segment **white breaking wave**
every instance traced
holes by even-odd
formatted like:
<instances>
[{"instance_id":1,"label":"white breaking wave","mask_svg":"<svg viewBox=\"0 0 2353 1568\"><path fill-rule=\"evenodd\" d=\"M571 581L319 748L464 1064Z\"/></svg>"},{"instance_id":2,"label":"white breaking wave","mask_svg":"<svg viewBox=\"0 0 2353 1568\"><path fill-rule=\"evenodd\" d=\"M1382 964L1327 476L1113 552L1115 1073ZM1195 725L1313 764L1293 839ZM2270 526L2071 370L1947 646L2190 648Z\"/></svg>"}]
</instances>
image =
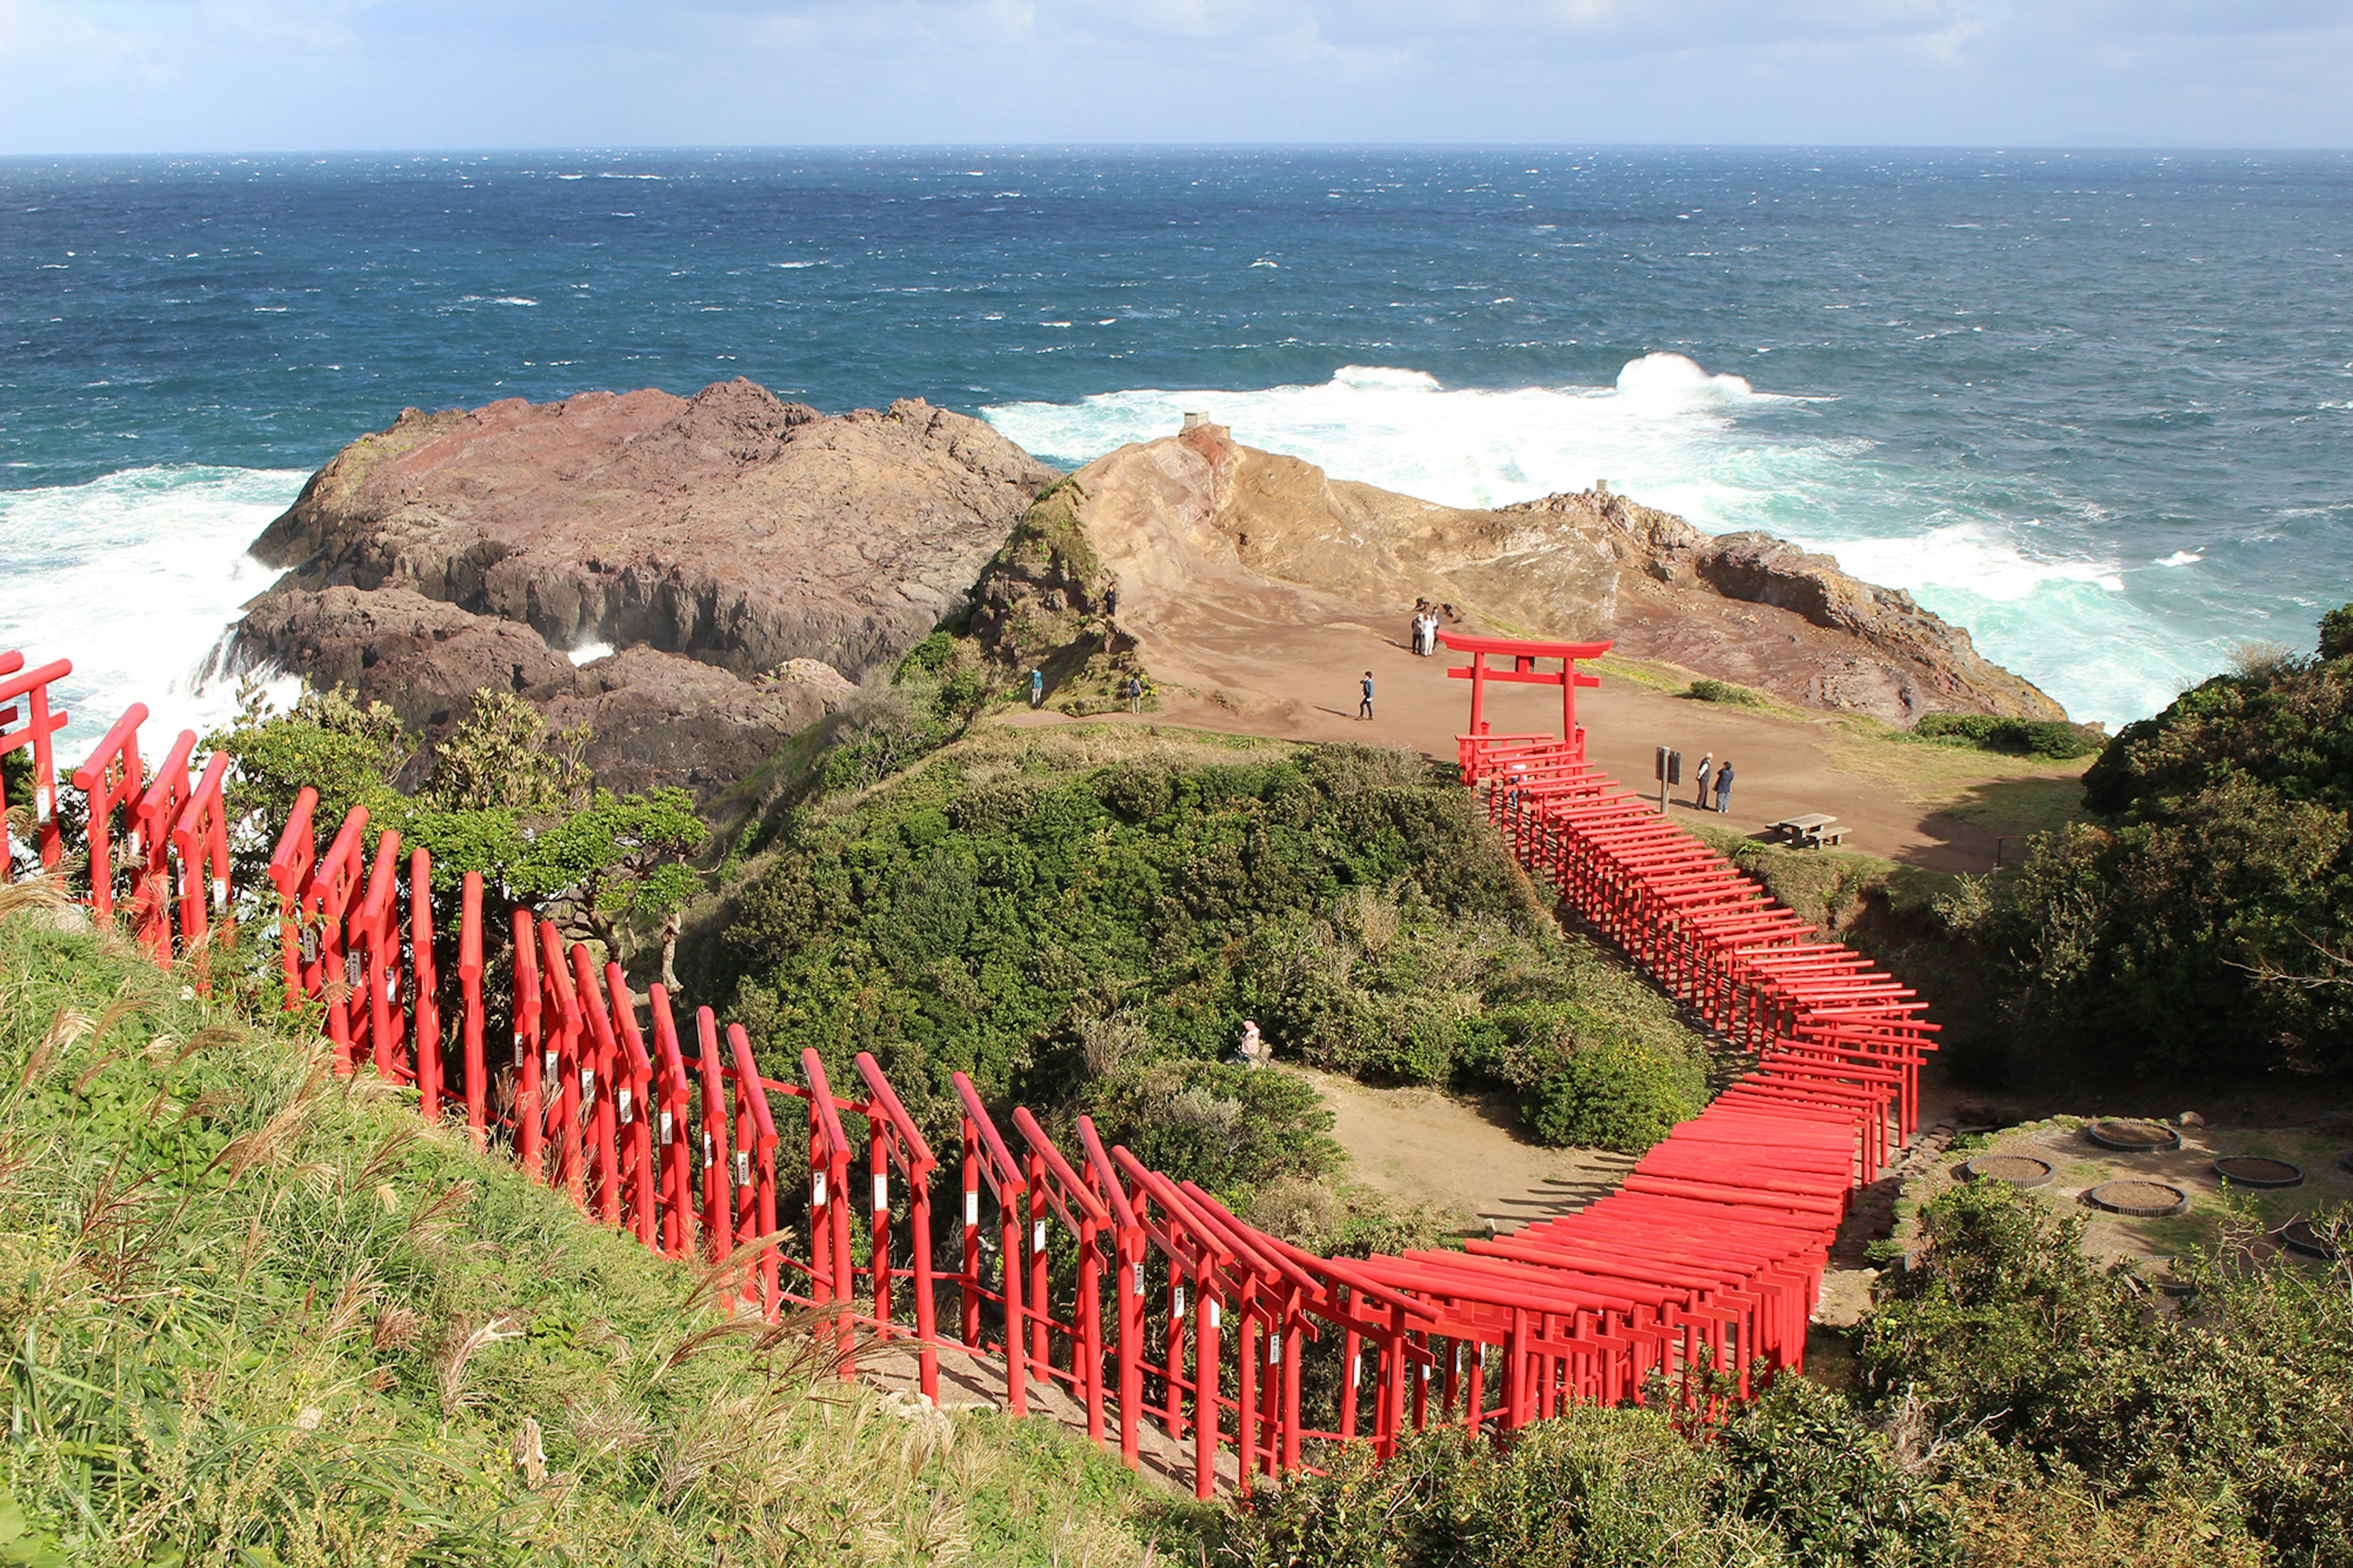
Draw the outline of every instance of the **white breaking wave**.
<instances>
[{"instance_id":1,"label":"white breaking wave","mask_svg":"<svg viewBox=\"0 0 2353 1568\"><path fill-rule=\"evenodd\" d=\"M1314 462L1334 475L1457 506L1491 507L1589 487L1597 481L1717 532L1761 529L1833 556L1856 577L1912 591L1926 605L1972 630L1982 652L2042 685L2080 718L2118 721L2149 713L2211 668L2219 654L2168 639L2127 594L2122 563L2048 547L2047 529L1971 499L1968 478L1890 464L1870 441L1841 428L1836 401L1765 391L1676 353L1651 353L1626 363L1611 384L1453 389L1416 368L1346 365L1324 383L1248 390L1126 389L1061 405L1026 401L982 410L995 426L1043 458L1075 467L1124 445L1175 433L1185 412L1202 412L1247 444Z\"/></svg>"},{"instance_id":2,"label":"white breaking wave","mask_svg":"<svg viewBox=\"0 0 2353 1568\"><path fill-rule=\"evenodd\" d=\"M74 672L58 689L73 718L59 744L60 771L83 761L83 751L134 700L153 710L142 736L158 755L183 728L201 731L235 713L235 680L207 678L216 648L247 601L269 585L276 574L246 552L250 542L293 500L308 476L299 471L189 466L131 469L82 485L0 491L0 559L8 564L9 593L0 596L0 649L21 648L30 664L68 657Z\"/></svg>"}]
</instances>

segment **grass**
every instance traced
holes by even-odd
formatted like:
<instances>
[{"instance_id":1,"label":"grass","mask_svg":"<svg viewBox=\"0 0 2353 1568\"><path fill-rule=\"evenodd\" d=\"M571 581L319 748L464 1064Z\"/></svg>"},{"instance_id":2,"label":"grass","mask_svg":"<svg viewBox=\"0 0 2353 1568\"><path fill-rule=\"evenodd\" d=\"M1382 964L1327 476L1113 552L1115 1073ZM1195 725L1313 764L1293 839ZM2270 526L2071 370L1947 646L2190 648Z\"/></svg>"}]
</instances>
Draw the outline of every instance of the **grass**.
<instances>
[{"instance_id":1,"label":"grass","mask_svg":"<svg viewBox=\"0 0 2353 1568\"><path fill-rule=\"evenodd\" d=\"M723 1318L708 1275L656 1258L468 1145L461 1132L421 1124L405 1096L371 1077L336 1078L320 1040L277 1019L208 1002L48 899L0 888L0 1352L12 1405L0 1503L0 1563L103 1564L983 1563L1132 1563L1183 1547L1185 1518L1102 1455L1048 1424L940 1414L848 1384L804 1326Z\"/></svg>"},{"instance_id":2,"label":"grass","mask_svg":"<svg viewBox=\"0 0 2353 1568\"><path fill-rule=\"evenodd\" d=\"M2053 799L2076 784L2093 758L2051 759L1986 751L1965 745L1919 741L1876 721L1849 715L1826 731L1820 744L1833 769L1887 786L1907 800L1947 809L1987 805L1979 794L1991 784L2028 783L2048 791Z\"/></svg>"}]
</instances>

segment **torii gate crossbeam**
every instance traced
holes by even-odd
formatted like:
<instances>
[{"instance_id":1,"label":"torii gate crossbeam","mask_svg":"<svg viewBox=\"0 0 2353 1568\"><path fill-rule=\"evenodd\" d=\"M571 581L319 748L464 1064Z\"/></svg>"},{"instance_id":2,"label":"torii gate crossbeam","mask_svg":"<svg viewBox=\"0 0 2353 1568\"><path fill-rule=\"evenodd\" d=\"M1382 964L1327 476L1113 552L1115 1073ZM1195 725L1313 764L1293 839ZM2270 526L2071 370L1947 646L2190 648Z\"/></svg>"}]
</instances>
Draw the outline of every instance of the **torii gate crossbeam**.
<instances>
[{"instance_id":1,"label":"torii gate crossbeam","mask_svg":"<svg viewBox=\"0 0 2353 1568\"><path fill-rule=\"evenodd\" d=\"M1583 735L1576 721L1575 690L1580 687L1599 687L1599 678L1577 669L1577 660L1599 658L1613 646L1610 641L1570 642L1516 638L1440 631L1438 638L1448 649L1471 655L1471 665L1449 669L1448 677L1472 682L1469 736L1481 738L1489 732L1483 707L1485 684L1490 681L1557 685L1563 697L1562 739L1580 760L1584 754ZM1512 660L1509 668L1490 668L1486 662L1490 655ZM1561 669L1538 670L1538 660L1560 659Z\"/></svg>"}]
</instances>

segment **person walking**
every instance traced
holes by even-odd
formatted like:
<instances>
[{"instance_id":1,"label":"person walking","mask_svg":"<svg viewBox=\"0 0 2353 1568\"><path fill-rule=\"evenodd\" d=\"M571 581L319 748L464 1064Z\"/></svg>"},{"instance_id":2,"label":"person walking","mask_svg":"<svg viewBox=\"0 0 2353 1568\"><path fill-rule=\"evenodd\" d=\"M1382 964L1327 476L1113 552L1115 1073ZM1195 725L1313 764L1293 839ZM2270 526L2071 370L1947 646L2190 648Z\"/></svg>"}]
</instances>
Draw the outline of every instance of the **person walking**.
<instances>
[{"instance_id":1,"label":"person walking","mask_svg":"<svg viewBox=\"0 0 2353 1568\"><path fill-rule=\"evenodd\" d=\"M1734 780L1734 769L1727 759L1716 771L1715 786L1715 811L1720 814L1728 812L1728 801Z\"/></svg>"},{"instance_id":2,"label":"person walking","mask_svg":"<svg viewBox=\"0 0 2353 1568\"><path fill-rule=\"evenodd\" d=\"M1371 670L1366 670L1360 682L1361 696L1357 718L1361 721L1369 721L1373 716L1374 682Z\"/></svg>"},{"instance_id":3,"label":"person walking","mask_svg":"<svg viewBox=\"0 0 2353 1568\"><path fill-rule=\"evenodd\" d=\"M1708 796L1713 763L1712 752L1703 756L1696 767L1696 782L1697 793L1694 805L1697 808L1706 809L1708 805Z\"/></svg>"},{"instance_id":4,"label":"person walking","mask_svg":"<svg viewBox=\"0 0 2353 1568\"><path fill-rule=\"evenodd\" d=\"M1131 714L1140 713L1140 700L1143 689L1140 679L1132 673L1127 679L1124 693L1129 703Z\"/></svg>"},{"instance_id":5,"label":"person walking","mask_svg":"<svg viewBox=\"0 0 2353 1568\"><path fill-rule=\"evenodd\" d=\"M1030 707L1034 710L1039 709L1042 705L1044 688L1044 679L1041 668L1034 667L1029 673L1029 685Z\"/></svg>"}]
</instances>

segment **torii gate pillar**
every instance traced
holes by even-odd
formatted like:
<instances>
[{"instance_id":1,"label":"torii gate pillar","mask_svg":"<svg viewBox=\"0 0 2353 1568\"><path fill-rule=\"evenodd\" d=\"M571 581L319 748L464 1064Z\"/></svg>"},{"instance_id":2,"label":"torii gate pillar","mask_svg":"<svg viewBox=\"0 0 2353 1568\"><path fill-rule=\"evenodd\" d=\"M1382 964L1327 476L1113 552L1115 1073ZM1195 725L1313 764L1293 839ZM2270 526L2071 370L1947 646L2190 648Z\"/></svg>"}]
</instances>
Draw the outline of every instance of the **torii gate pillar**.
<instances>
[{"instance_id":1,"label":"torii gate pillar","mask_svg":"<svg viewBox=\"0 0 2353 1568\"><path fill-rule=\"evenodd\" d=\"M1440 631L1438 640L1451 650L1470 654L1471 665L1448 670L1450 679L1467 679L1472 683L1469 738L1477 739L1490 732L1482 707L1487 681L1558 685L1562 690L1563 709L1562 740L1583 758L1583 732L1576 722L1575 690L1580 687L1599 687L1599 678L1577 670L1577 660L1598 658L1613 646L1610 641L1576 643L1482 636ZM1510 668L1490 668L1486 661L1490 655L1512 659ZM1562 668L1556 670L1538 670L1539 660L1560 659Z\"/></svg>"}]
</instances>

